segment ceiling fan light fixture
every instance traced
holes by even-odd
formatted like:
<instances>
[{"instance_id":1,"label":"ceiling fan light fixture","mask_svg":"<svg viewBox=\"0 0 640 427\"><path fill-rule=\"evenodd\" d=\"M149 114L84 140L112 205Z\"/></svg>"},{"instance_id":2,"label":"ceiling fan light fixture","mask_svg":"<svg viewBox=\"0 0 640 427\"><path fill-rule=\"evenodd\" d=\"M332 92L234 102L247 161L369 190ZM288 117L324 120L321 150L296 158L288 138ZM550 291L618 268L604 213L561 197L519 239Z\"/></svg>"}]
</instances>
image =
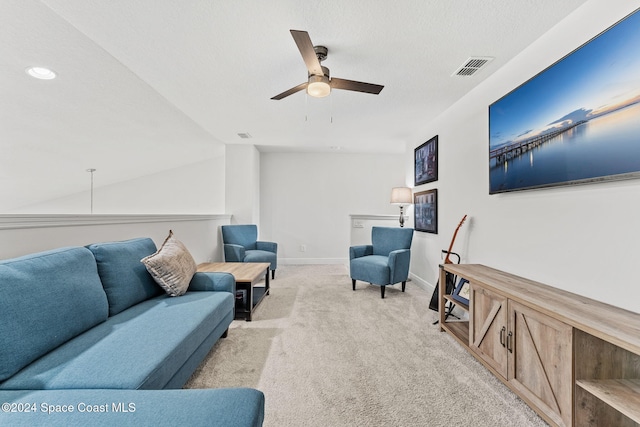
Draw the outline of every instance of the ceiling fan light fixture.
<instances>
[{"instance_id":1,"label":"ceiling fan light fixture","mask_svg":"<svg viewBox=\"0 0 640 427\"><path fill-rule=\"evenodd\" d=\"M330 78L330 73L328 68L321 65L321 62L326 59L329 50L324 46L314 46L310 39L309 35L306 31L290 30L291 33L308 71L308 80L271 98L273 100L280 100L305 89L308 95L319 98L328 96L333 89L353 91L378 95L385 86L368 83L337 78Z\"/></svg>"},{"instance_id":2,"label":"ceiling fan light fixture","mask_svg":"<svg viewBox=\"0 0 640 427\"><path fill-rule=\"evenodd\" d=\"M311 75L309 78L307 88L307 93L311 96L318 98L325 97L329 95L331 91L331 87L329 83L329 78L326 76L315 75Z\"/></svg>"}]
</instances>

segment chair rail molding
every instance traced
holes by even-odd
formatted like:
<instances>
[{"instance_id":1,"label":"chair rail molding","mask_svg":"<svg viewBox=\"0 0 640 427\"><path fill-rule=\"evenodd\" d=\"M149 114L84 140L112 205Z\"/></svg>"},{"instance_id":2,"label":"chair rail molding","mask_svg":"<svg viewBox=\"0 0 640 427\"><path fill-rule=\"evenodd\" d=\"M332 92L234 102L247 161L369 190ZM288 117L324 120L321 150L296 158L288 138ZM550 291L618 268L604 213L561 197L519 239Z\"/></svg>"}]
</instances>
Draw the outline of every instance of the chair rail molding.
<instances>
[{"instance_id":1,"label":"chair rail molding","mask_svg":"<svg viewBox=\"0 0 640 427\"><path fill-rule=\"evenodd\" d=\"M2 214L0 217L0 230L23 229L57 227L121 224L166 222L187 221L226 220L230 220L231 214Z\"/></svg>"},{"instance_id":2,"label":"chair rail molding","mask_svg":"<svg viewBox=\"0 0 640 427\"><path fill-rule=\"evenodd\" d=\"M371 241L371 231L373 226L392 227L399 227L399 215L387 214L350 214L350 246L369 244Z\"/></svg>"},{"instance_id":3,"label":"chair rail molding","mask_svg":"<svg viewBox=\"0 0 640 427\"><path fill-rule=\"evenodd\" d=\"M378 221L378 220L382 221L389 220L394 221L398 221L399 215L379 214L349 214L350 218L353 220L369 220ZM409 217L406 214L405 217Z\"/></svg>"}]
</instances>

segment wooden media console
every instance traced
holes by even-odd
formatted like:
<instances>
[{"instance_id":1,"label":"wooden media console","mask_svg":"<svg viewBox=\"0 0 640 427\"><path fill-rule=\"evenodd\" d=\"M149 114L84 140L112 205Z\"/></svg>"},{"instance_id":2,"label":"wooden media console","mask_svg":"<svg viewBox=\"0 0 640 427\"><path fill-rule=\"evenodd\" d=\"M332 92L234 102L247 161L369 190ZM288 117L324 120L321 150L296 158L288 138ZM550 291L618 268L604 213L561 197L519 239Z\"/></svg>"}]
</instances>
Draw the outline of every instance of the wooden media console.
<instances>
[{"instance_id":1,"label":"wooden media console","mask_svg":"<svg viewBox=\"0 0 640 427\"><path fill-rule=\"evenodd\" d=\"M635 313L562 290L481 265L467 264L445 264L440 266L440 283L445 283L446 271L469 281L471 291L468 305L462 304L445 293L444 285L439 287L439 314L441 330L449 333L487 368L520 397L551 425L584 427L609 426L640 426L640 314ZM445 302L450 302L468 312L468 320L458 320L446 316Z\"/></svg>"}]
</instances>

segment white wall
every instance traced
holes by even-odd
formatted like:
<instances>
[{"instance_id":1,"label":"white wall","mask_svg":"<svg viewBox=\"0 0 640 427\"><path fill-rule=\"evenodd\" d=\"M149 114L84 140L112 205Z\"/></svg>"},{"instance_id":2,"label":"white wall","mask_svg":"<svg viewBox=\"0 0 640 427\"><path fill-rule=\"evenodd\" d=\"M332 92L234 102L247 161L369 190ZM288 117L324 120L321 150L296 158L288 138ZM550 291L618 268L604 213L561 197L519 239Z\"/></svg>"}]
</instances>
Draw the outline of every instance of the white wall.
<instances>
[{"instance_id":1,"label":"white wall","mask_svg":"<svg viewBox=\"0 0 640 427\"><path fill-rule=\"evenodd\" d=\"M404 173L404 155L379 154L381 155L342 153L261 153L261 206L260 237L264 240L272 240L279 243L279 263L346 263L351 236L350 214L399 214L399 207L390 205L391 188L406 185ZM303 244L306 252L300 251Z\"/></svg>"},{"instance_id":2,"label":"white wall","mask_svg":"<svg viewBox=\"0 0 640 427\"><path fill-rule=\"evenodd\" d=\"M226 162L225 181L226 185L225 200L226 213L233 214L232 224L258 224L260 220L260 152L252 145L228 145L226 149Z\"/></svg>"},{"instance_id":3,"label":"white wall","mask_svg":"<svg viewBox=\"0 0 640 427\"><path fill-rule=\"evenodd\" d=\"M98 183L94 190L94 214L90 214L90 191L85 192L27 207L19 211L9 215L0 215L0 260L66 246L84 245L97 242L122 240L139 237L151 237L159 247L171 228L177 238L184 243L198 263L209 261L224 261L219 226L230 223L230 215L225 215L225 151L223 146L218 152L219 156L186 166L107 186L100 186L98 170L94 181Z\"/></svg>"},{"instance_id":4,"label":"white wall","mask_svg":"<svg viewBox=\"0 0 640 427\"><path fill-rule=\"evenodd\" d=\"M147 214L151 213L174 214L205 214L225 212L225 156L223 146L217 156L200 162L150 175L109 185L100 185L100 170L94 172L93 214ZM87 172L87 191L13 210L9 213L23 213L38 214L51 213L57 214L64 213L91 213L90 177Z\"/></svg>"},{"instance_id":5,"label":"white wall","mask_svg":"<svg viewBox=\"0 0 640 427\"><path fill-rule=\"evenodd\" d=\"M159 248L171 229L177 239L183 242L197 263L212 261L224 261L219 226L229 224L229 215L209 215L195 216L181 215L143 216L83 215L61 216L30 215L21 217L2 215L0 219L0 259L12 258L32 253L68 246L83 246L91 243L123 240L140 237L151 237Z\"/></svg>"},{"instance_id":6,"label":"white wall","mask_svg":"<svg viewBox=\"0 0 640 427\"><path fill-rule=\"evenodd\" d=\"M351 228L350 233L350 246L365 245L370 245L372 238L372 227L400 227L399 220L399 213L396 215L376 215L356 214L350 215L350 224ZM409 227L407 214L404 214L405 220L405 227Z\"/></svg>"},{"instance_id":7,"label":"white wall","mask_svg":"<svg viewBox=\"0 0 640 427\"><path fill-rule=\"evenodd\" d=\"M635 266L637 261L640 230L637 221L637 213L640 207L640 180L623 181L492 195L488 195L488 105L592 38L640 6L640 2L625 0L596 0L587 3L555 27L430 124L416 132L414 148L431 136L439 134L439 181L419 187L415 191L438 187L439 221L439 235L418 234L414 240L412 257L425 259L425 263L412 263L412 273L428 282L435 283L441 250L447 248L455 228L463 215L468 214L471 218L462 227L454 249L463 255L463 262L480 263L640 313L640 292ZM413 148L406 153L407 162L412 161ZM410 166L405 172L411 177L413 172Z\"/></svg>"}]
</instances>

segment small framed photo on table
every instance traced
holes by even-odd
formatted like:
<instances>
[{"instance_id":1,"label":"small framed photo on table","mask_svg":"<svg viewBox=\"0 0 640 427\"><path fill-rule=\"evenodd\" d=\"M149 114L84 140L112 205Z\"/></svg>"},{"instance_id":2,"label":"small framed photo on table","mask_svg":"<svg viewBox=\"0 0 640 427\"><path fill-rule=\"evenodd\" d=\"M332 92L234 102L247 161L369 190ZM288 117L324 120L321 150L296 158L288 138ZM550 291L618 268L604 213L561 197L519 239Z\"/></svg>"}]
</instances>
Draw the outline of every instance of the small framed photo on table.
<instances>
[{"instance_id":1,"label":"small framed photo on table","mask_svg":"<svg viewBox=\"0 0 640 427\"><path fill-rule=\"evenodd\" d=\"M469 305L470 291L470 283L465 279L461 278L453 292L452 297L455 300L466 305Z\"/></svg>"}]
</instances>

